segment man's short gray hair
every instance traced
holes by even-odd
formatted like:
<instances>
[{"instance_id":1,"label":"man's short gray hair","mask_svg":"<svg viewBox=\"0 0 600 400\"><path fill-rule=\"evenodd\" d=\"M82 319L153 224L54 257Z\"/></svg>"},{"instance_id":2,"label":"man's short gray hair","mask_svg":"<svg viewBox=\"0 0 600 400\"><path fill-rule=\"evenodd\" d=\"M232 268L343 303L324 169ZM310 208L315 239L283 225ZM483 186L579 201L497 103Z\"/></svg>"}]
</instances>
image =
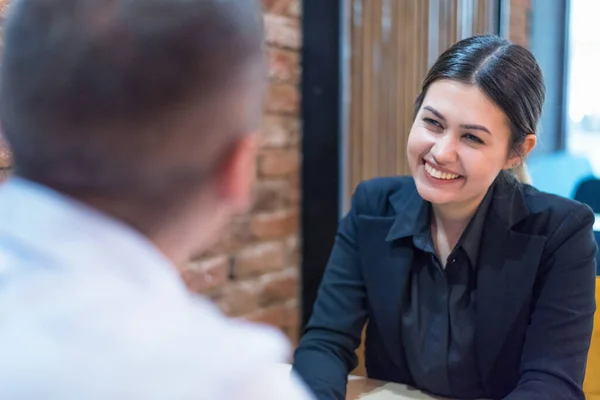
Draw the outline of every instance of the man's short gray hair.
<instances>
[{"instance_id":1,"label":"man's short gray hair","mask_svg":"<svg viewBox=\"0 0 600 400\"><path fill-rule=\"evenodd\" d=\"M7 17L0 83L0 118L5 136L12 148L16 173L50 186L104 192L143 185L153 178L140 176L160 159L161 152L178 139L173 126L181 111L205 103L208 109L220 93L228 89L247 64L263 54L262 12L257 0L14 0ZM228 120L226 107L220 117L211 116L211 122ZM212 128L199 125L197 135L203 135ZM209 167L211 154L200 155ZM165 179L176 180L175 175ZM206 137L206 141L217 139Z\"/></svg>"}]
</instances>

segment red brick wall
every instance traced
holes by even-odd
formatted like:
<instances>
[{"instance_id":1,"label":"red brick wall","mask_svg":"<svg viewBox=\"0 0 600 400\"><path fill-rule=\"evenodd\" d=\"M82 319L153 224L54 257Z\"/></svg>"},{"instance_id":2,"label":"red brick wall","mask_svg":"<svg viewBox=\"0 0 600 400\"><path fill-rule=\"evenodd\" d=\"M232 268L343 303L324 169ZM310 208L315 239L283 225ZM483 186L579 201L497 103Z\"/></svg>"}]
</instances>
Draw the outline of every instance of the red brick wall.
<instances>
[{"instance_id":1,"label":"red brick wall","mask_svg":"<svg viewBox=\"0 0 600 400\"><path fill-rule=\"evenodd\" d=\"M300 36L301 0L261 0L264 7L268 50L270 83L265 110L260 152L257 162L258 181L255 188L256 198L252 211L247 215L237 218L216 247L207 255L182 268L182 275L191 290L211 296L226 314L272 324L281 328L293 341L297 340L298 321L299 213L299 172L300 156L299 151L300 129L299 114ZM9 174L11 162L9 150L0 141L0 181ZM2 13L7 0L0 0L0 14Z\"/></svg>"}]
</instances>

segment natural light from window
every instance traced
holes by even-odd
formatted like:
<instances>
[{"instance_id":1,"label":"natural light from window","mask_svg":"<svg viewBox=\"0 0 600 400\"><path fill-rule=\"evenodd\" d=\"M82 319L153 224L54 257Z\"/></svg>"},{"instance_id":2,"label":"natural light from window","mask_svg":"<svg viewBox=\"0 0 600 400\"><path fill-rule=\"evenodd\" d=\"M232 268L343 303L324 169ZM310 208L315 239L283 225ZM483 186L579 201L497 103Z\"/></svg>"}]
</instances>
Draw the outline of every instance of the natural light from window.
<instances>
[{"instance_id":1,"label":"natural light from window","mask_svg":"<svg viewBox=\"0 0 600 400\"><path fill-rule=\"evenodd\" d=\"M570 21L570 35L569 50L570 54L568 70L568 114L566 142L567 150L573 153L588 156L596 175L600 175L600 32L600 24L598 20L600 13L600 0L571 0Z\"/></svg>"}]
</instances>

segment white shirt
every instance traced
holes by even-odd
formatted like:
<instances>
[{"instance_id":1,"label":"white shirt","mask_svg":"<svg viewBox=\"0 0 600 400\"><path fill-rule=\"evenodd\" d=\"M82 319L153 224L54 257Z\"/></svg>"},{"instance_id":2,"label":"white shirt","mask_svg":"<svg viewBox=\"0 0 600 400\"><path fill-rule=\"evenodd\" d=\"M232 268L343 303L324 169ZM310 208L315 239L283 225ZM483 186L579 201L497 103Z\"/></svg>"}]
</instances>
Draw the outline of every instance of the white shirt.
<instances>
[{"instance_id":1,"label":"white shirt","mask_svg":"<svg viewBox=\"0 0 600 400\"><path fill-rule=\"evenodd\" d=\"M0 399L96 400L117 399L219 400L240 399L310 399L309 395L295 378L282 380L269 374L274 364L286 361L291 352L284 336L274 329L228 319L221 315L212 304L187 290L174 266L145 238L123 224L49 189L15 177L0 186Z\"/></svg>"}]
</instances>

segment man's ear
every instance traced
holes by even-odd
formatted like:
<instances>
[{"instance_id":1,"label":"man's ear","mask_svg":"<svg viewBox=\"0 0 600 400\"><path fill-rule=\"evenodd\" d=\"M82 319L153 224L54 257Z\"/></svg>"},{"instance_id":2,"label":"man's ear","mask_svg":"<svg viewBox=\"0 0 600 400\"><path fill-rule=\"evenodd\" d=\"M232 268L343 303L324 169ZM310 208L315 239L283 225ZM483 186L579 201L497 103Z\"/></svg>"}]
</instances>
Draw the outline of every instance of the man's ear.
<instances>
[{"instance_id":1,"label":"man's ear","mask_svg":"<svg viewBox=\"0 0 600 400\"><path fill-rule=\"evenodd\" d=\"M253 199L253 190L256 174L256 156L258 148L258 135L254 133L243 136L237 140L225 162L218 184L221 199L226 202L232 205L237 212L245 212L251 206Z\"/></svg>"},{"instance_id":2,"label":"man's ear","mask_svg":"<svg viewBox=\"0 0 600 400\"><path fill-rule=\"evenodd\" d=\"M512 156L507 160L503 168L506 170L514 168L523 162L523 161L531 152L535 147L537 142L537 138L534 134L530 134L526 136L524 141L521 145L519 151L514 152Z\"/></svg>"}]
</instances>

